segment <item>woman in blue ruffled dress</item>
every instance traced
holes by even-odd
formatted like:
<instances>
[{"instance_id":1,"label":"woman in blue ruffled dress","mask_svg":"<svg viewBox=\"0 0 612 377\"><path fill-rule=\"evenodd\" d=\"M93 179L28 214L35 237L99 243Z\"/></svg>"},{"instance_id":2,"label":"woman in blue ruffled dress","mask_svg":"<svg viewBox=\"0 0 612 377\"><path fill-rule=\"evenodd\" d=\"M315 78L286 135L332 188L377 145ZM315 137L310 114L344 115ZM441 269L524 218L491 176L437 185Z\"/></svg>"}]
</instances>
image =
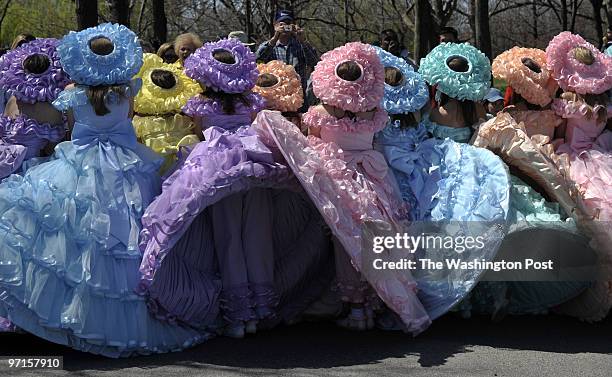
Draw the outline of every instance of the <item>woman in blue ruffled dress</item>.
<instances>
[{"instance_id":1,"label":"woman in blue ruffled dress","mask_svg":"<svg viewBox=\"0 0 612 377\"><path fill-rule=\"evenodd\" d=\"M130 117L133 98L139 90L140 81L130 81L142 64L142 51L135 34L122 25L104 24L79 32L71 32L61 41L58 50L62 64L76 85L65 89L54 103L57 108L68 113L74 124L71 141L60 143L55 149L54 159L29 169L24 176L11 175L0 186L0 308L17 327L46 340L84 351L111 357L117 357L177 351L203 341L206 335L190 328L161 322L148 312L145 300L134 292L139 280L139 267L142 257L138 245L141 215L161 187L157 171L162 161L151 150L137 142Z\"/></svg>"},{"instance_id":2,"label":"woman in blue ruffled dress","mask_svg":"<svg viewBox=\"0 0 612 377\"><path fill-rule=\"evenodd\" d=\"M509 178L502 161L490 151L448 139L442 140L428 136L426 125L419 122L421 114L429 99L427 84L416 71L402 59L396 57L381 49L376 50L385 68L385 94L382 105L391 117L385 128L377 134L374 143L375 147L384 154L399 184L403 199L410 205L409 216L414 225L420 222L427 225L428 230L434 230L433 224L442 222L462 225L453 231L451 227L440 227L441 234L445 236L470 235L474 237L486 234L484 247L457 253L451 250L444 253L440 250L422 250L431 258L461 258L467 261L475 258L489 260L494 258L504 236L502 225L508 216L509 193ZM430 318L434 319L445 313L467 295L477 282L483 270L447 271L445 276L428 271L415 271L419 298L428 312Z\"/></svg>"},{"instance_id":3,"label":"woman in blue ruffled dress","mask_svg":"<svg viewBox=\"0 0 612 377\"><path fill-rule=\"evenodd\" d=\"M434 137L442 139L448 138L459 143L467 143L472 139L473 129L478 127L475 123L484 119L479 110L481 101L488 90L491 82L491 65L487 57L474 47L466 44L443 43L437 47L421 61L419 71L434 93L434 103L430 112L421 122ZM501 245L497 258L507 258L519 251L526 250L527 254L537 259L553 258L558 255L561 241L567 249L581 249L585 257L593 254L585 239L575 232L573 224L563 221L566 217L554 203L549 203L533 188L511 173L510 178L509 207L506 224L508 233ZM485 281L478 285L469 298L461 303L460 308L466 314L472 312L493 314L497 316L512 314L541 313L574 297L587 287L589 283L580 281L564 282L495 282Z\"/></svg>"}]
</instances>

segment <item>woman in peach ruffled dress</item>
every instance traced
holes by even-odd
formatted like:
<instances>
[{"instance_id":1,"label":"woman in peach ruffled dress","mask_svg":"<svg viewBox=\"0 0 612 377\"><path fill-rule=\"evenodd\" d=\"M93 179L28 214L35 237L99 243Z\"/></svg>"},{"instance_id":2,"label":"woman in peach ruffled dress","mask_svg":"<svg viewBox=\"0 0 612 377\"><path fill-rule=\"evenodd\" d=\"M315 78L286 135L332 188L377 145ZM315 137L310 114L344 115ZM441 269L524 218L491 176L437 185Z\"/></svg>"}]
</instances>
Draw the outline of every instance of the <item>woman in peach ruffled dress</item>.
<instances>
[{"instance_id":1,"label":"woman in peach ruffled dress","mask_svg":"<svg viewBox=\"0 0 612 377\"><path fill-rule=\"evenodd\" d=\"M505 96L505 109L494 118L480 126L472 144L493 151L508 164L511 174L511 210L509 218L510 229L500 251L500 255L518 255L524 249L531 257L579 255L583 258L593 258L594 253L588 245L588 241L578 230L572 216L579 213L574 197L570 193L570 186L557 167L552 141L563 125L563 119L549 109L558 87L546 66L546 55L543 50L515 47L496 57L491 67L494 77L505 81L507 85ZM507 312L518 314L545 312L581 294L587 288L588 283L569 279L563 282L538 281L530 282L509 282ZM500 284L486 283L476 290L472 302L480 303L487 296L477 293L489 292Z\"/></svg>"}]
</instances>

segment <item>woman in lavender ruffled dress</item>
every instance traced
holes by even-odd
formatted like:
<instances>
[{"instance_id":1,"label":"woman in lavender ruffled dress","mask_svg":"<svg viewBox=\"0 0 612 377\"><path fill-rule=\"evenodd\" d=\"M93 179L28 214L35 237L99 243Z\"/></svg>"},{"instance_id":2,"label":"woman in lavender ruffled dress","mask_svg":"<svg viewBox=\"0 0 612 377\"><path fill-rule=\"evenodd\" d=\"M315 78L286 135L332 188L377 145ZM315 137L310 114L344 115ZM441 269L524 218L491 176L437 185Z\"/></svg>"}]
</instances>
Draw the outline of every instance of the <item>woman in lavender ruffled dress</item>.
<instances>
[{"instance_id":1,"label":"woman in lavender ruffled dress","mask_svg":"<svg viewBox=\"0 0 612 377\"><path fill-rule=\"evenodd\" d=\"M19 172L24 161L35 157L39 157L48 146L52 146L63 139L65 135L65 122L61 113L54 108L51 104L69 82L68 77L63 70L56 49L59 40L53 39L37 39L5 54L0 60L0 87L10 95L3 113L0 119L0 178L4 178L13 173Z\"/></svg>"},{"instance_id":2,"label":"woman in lavender ruffled dress","mask_svg":"<svg viewBox=\"0 0 612 377\"><path fill-rule=\"evenodd\" d=\"M6 94L7 102L0 117L0 179L20 171L24 161L41 155L44 148L61 140L65 134L64 120L61 113L53 108L51 103L68 83L68 78L62 69L56 49L59 40L53 39L39 39L6 53L0 60L0 86L2 95ZM0 317L0 332L15 329L9 321Z\"/></svg>"},{"instance_id":3,"label":"woman in lavender ruffled dress","mask_svg":"<svg viewBox=\"0 0 612 377\"><path fill-rule=\"evenodd\" d=\"M329 281L325 276L329 243L316 211L304 194L280 189L297 187L288 169L279 157L264 144L251 124L255 116L264 106L263 98L250 92L258 77L254 54L235 38L206 44L185 61L185 73L206 88L203 94L192 98L183 109L203 131L204 141L196 145L186 159L166 181L162 193L149 207L144 215L141 247L145 255L142 267L141 292L148 297L151 310L162 318L188 323L193 326L223 328L224 335L241 337L271 323L289 319L306 307ZM311 279L314 274L322 279Z\"/></svg>"}]
</instances>

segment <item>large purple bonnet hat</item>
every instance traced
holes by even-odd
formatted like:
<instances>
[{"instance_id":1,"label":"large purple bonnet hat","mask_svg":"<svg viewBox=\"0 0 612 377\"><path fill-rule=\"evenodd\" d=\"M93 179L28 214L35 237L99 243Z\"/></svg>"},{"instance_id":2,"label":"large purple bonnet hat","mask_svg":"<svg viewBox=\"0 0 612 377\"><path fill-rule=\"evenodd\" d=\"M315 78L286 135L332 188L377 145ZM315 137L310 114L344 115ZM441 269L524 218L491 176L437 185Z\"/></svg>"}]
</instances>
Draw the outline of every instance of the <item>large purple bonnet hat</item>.
<instances>
[{"instance_id":1,"label":"large purple bonnet hat","mask_svg":"<svg viewBox=\"0 0 612 377\"><path fill-rule=\"evenodd\" d=\"M69 82L69 78L62 68L59 55L56 49L59 43L58 39L47 38L43 39L37 39L8 52L0 58L0 86L10 94L15 96L18 100L29 103L44 102L53 102ZM45 69L40 72L30 72L24 68L24 62L35 57L35 55L47 62L40 66Z\"/></svg>"},{"instance_id":2,"label":"large purple bonnet hat","mask_svg":"<svg viewBox=\"0 0 612 377\"><path fill-rule=\"evenodd\" d=\"M184 63L184 68L186 75L195 80L216 91L222 91L228 93L241 93L253 88L257 80L258 74L255 56L249 48L236 39L223 39L216 42L210 42L195 51ZM227 64L217 60L212 56L218 50L225 50L233 55L235 62L234 64Z\"/></svg>"}]
</instances>

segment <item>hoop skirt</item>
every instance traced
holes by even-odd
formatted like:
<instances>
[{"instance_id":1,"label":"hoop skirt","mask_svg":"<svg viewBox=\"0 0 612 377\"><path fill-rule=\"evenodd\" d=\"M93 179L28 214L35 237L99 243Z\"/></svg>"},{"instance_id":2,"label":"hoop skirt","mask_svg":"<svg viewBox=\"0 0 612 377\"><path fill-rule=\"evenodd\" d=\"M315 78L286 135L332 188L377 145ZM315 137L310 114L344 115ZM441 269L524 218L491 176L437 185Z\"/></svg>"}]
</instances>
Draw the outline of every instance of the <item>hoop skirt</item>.
<instances>
[{"instance_id":1,"label":"hoop skirt","mask_svg":"<svg viewBox=\"0 0 612 377\"><path fill-rule=\"evenodd\" d=\"M53 160L31 168L23 176L11 175L0 186L0 304L16 326L39 337L80 350L110 357L125 357L134 355L177 351L203 341L206 335L186 327L174 326L158 321L149 313L144 299L136 294L141 256L138 246L138 235L141 227L140 218L146 207L158 192L160 183L157 171L162 161L150 150L137 143L131 122L127 117L129 108L128 101L111 102L109 115L95 116L84 89L78 88L62 92L54 104L59 110L73 109L76 121L72 141L58 144ZM129 94L138 90L133 86L126 89Z\"/></svg>"},{"instance_id":2,"label":"hoop skirt","mask_svg":"<svg viewBox=\"0 0 612 377\"><path fill-rule=\"evenodd\" d=\"M186 323L199 328L216 328L229 324L236 316L246 321L259 317L258 312L269 310L274 312L258 324L258 328L272 326L282 321L291 322L315 300L330 283L333 276L333 259L330 238L318 213L298 184L278 152L270 149L254 126L248 125L248 119L246 125L229 130L213 126L204 131L206 141L197 144L182 164L164 183L161 195L156 198L147 209L143 219L141 246L144 256L141 271L140 293L147 297L151 309L159 318ZM271 245L273 249L273 280L266 285L248 284L223 290L219 262L216 257L216 239L223 237L241 245L249 239L256 239L255 244L242 246L254 253ZM242 224L242 234L223 233L224 224L211 221L217 204L227 199L233 200L248 197L272 218L271 229L257 221L259 213L252 213L248 200L243 201L243 210L226 217L229 222ZM245 261L233 260L226 275L235 272L238 276ZM250 276L261 272L248 270Z\"/></svg>"},{"instance_id":3,"label":"hoop skirt","mask_svg":"<svg viewBox=\"0 0 612 377\"><path fill-rule=\"evenodd\" d=\"M447 236L485 236L482 248L472 248L460 253L450 250L423 250L419 257L426 256L435 260L450 258L468 261L475 259L490 261L494 259L505 235L505 224L509 210L509 194L510 184L508 174L501 160L489 151L447 139L443 140L429 137L427 127L422 123L416 127L403 129L391 122L375 138L374 146L384 154L399 185L403 199L410 205L410 219L416 224L420 224L429 230ZM432 319L441 316L466 297L478 282L484 271L480 269L462 270L448 270L443 273L421 269L414 272L419 291L418 296Z\"/></svg>"},{"instance_id":4,"label":"hoop skirt","mask_svg":"<svg viewBox=\"0 0 612 377\"><path fill-rule=\"evenodd\" d=\"M402 321L404 330L414 334L422 332L432 321L417 296L417 285L409 270L391 270L377 273L368 265L374 236L402 233L406 230L405 212L394 177L387 173L387 166L383 156L372 148L372 136L383 127L386 117L385 111L377 111L373 121L356 121L340 120L320 115L311 108L307 121L310 127L320 126L321 132L333 132L339 142L327 141L311 136L305 137L299 129L276 112L262 111L256 119L257 127L270 138L285 158L288 164L342 246L354 268L362 274L376 294ZM351 143L352 148L340 148L339 141ZM390 256L401 256L402 251L391 249Z\"/></svg>"}]
</instances>

